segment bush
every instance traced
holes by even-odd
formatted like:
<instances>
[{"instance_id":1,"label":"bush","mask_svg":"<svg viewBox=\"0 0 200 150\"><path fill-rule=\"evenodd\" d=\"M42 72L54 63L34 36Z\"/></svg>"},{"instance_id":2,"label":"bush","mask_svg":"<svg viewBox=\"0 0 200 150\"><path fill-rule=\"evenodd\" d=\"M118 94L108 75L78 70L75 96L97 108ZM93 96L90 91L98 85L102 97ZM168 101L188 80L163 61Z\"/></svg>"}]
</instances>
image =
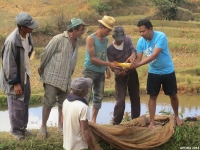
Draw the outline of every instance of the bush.
<instances>
[{"instance_id":1,"label":"bush","mask_svg":"<svg viewBox=\"0 0 200 150\"><path fill-rule=\"evenodd\" d=\"M79 5L79 3L74 3L75 4L70 4L66 6L57 7L59 8L53 12L52 11L53 17L53 23L54 21L56 25L58 30L61 32L66 31L67 29L67 25L68 23L71 19L76 17L77 8ZM75 5L77 4L77 6Z\"/></svg>"},{"instance_id":2,"label":"bush","mask_svg":"<svg viewBox=\"0 0 200 150\"><path fill-rule=\"evenodd\" d=\"M179 4L182 0L152 0L153 4L156 4L154 5L158 6L159 10L163 13L163 17L164 16L166 20L170 20L175 18L177 14L178 10L178 8L177 8Z\"/></svg>"},{"instance_id":3,"label":"bush","mask_svg":"<svg viewBox=\"0 0 200 150\"><path fill-rule=\"evenodd\" d=\"M101 15L103 15L103 13L111 10L113 8L111 6L107 4L105 0L104 1L102 0L93 0L89 2L89 6L94 9Z\"/></svg>"}]
</instances>

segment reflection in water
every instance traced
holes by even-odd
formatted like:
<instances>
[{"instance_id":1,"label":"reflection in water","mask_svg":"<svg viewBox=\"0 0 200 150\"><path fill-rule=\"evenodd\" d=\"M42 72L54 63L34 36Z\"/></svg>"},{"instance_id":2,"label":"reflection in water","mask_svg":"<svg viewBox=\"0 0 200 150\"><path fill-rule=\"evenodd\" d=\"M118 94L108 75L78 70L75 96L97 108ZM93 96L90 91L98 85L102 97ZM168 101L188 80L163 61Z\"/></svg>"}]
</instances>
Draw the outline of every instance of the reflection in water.
<instances>
[{"instance_id":1,"label":"reflection in water","mask_svg":"<svg viewBox=\"0 0 200 150\"><path fill-rule=\"evenodd\" d=\"M182 113L184 118L188 116L195 116L200 115L200 94L192 94L182 95L178 94L180 106L179 108L179 112ZM105 98L102 103L102 107L99 111L99 113L97 119L97 123L102 124L109 124L111 119L113 115L113 111L115 103L115 98ZM28 129L39 129L41 125L42 121L42 116L41 118L42 112L42 108L40 105L39 107L31 108L29 110L29 120ZM164 95L159 95L157 101L156 114L160 115L159 114L159 110L160 111L164 109L168 112L173 112L170 103L169 97ZM10 127L8 111L6 110L4 111L0 111L0 131L9 131ZM53 107L47 123L48 126L57 126L57 118L58 114L57 107ZM146 114L148 110L148 95L141 95L141 115ZM130 112L130 106L129 97L127 97L126 100L126 107L125 112ZM91 103L90 106L91 108Z\"/></svg>"}]
</instances>

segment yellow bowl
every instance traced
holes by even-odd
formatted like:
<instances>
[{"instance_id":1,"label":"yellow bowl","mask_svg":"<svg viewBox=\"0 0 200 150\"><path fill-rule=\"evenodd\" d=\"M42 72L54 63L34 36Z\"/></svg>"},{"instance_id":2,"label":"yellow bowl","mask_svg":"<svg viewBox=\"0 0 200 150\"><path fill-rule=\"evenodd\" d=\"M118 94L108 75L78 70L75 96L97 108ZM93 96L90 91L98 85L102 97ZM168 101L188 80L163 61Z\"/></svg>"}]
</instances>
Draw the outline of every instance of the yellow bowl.
<instances>
[{"instance_id":1,"label":"yellow bowl","mask_svg":"<svg viewBox=\"0 0 200 150\"><path fill-rule=\"evenodd\" d=\"M115 64L116 62L119 66L129 69L131 65L131 63L120 63L115 61Z\"/></svg>"}]
</instances>

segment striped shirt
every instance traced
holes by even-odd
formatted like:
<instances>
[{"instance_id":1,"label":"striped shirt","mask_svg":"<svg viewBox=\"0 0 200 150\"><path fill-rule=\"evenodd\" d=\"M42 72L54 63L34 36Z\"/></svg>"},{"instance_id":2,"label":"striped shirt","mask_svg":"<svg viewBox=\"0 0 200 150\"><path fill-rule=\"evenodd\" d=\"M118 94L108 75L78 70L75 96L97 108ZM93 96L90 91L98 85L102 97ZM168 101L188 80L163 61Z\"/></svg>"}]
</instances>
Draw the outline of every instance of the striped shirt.
<instances>
[{"instance_id":1,"label":"striped shirt","mask_svg":"<svg viewBox=\"0 0 200 150\"><path fill-rule=\"evenodd\" d=\"M73 49L72 43L70 41L69 36L67 31L64 31L64 33L54 36L52 39L45 48L45 49L42 55L40 65L38 69L38 71L41 77L40 80L41 81L47 84L49 84L58 88L62 90L63 91L70 91L71 77L74 71L76 65L78 52L79 43L79 39L77 39L75 48Z\"/></svg>"}]
</instances>

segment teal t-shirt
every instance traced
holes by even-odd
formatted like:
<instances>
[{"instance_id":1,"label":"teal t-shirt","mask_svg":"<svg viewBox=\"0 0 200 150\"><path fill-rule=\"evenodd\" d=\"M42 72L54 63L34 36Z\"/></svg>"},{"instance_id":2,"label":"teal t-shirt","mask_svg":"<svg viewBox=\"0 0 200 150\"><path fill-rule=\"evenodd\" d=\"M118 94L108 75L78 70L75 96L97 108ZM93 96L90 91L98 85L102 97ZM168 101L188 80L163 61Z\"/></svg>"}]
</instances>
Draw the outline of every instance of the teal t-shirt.
<instances>
[{"instance_id":1,"label":"teal t-shirt","mask_svg":"<svg viewBox=\"0 0 200 150\"><path fill-rule=\"evenodd\" d=\"M94 40L95 56L97 58L101 60L106 61L107 57L107 48L108 40L105 36L104 38L104 42L99 41L97 37L93 34L95 33L91 34L92 37L93 35ZM106 66L101 66L93 64L90 60L89 53L88 54L88 50L86 47L86 53L84 65L85 67L95 72L99 72L104 73L106 68Z\"/></svg>"},{"instance_id":2,"label":"teal t-shirt","mask_svg":"<svg viewBox=\"0 0 200 150\"><path fill-rule=\"evenodd\" d=\"M147 57L151 55L154 51L155 46L156 47L162 49L162 50L156 59L149 63L149 68L148 72L150 73L163 75L164 74L168 74L173 72L174 70L174 64L173 64L171 56L169 50L168 45L168 41L166 35L162 32L158 31L154 31L154 34L152 40L148 41L142 37L138 40L137 47L137 53L144 53Z\"/></svg>"}]
</instances>

